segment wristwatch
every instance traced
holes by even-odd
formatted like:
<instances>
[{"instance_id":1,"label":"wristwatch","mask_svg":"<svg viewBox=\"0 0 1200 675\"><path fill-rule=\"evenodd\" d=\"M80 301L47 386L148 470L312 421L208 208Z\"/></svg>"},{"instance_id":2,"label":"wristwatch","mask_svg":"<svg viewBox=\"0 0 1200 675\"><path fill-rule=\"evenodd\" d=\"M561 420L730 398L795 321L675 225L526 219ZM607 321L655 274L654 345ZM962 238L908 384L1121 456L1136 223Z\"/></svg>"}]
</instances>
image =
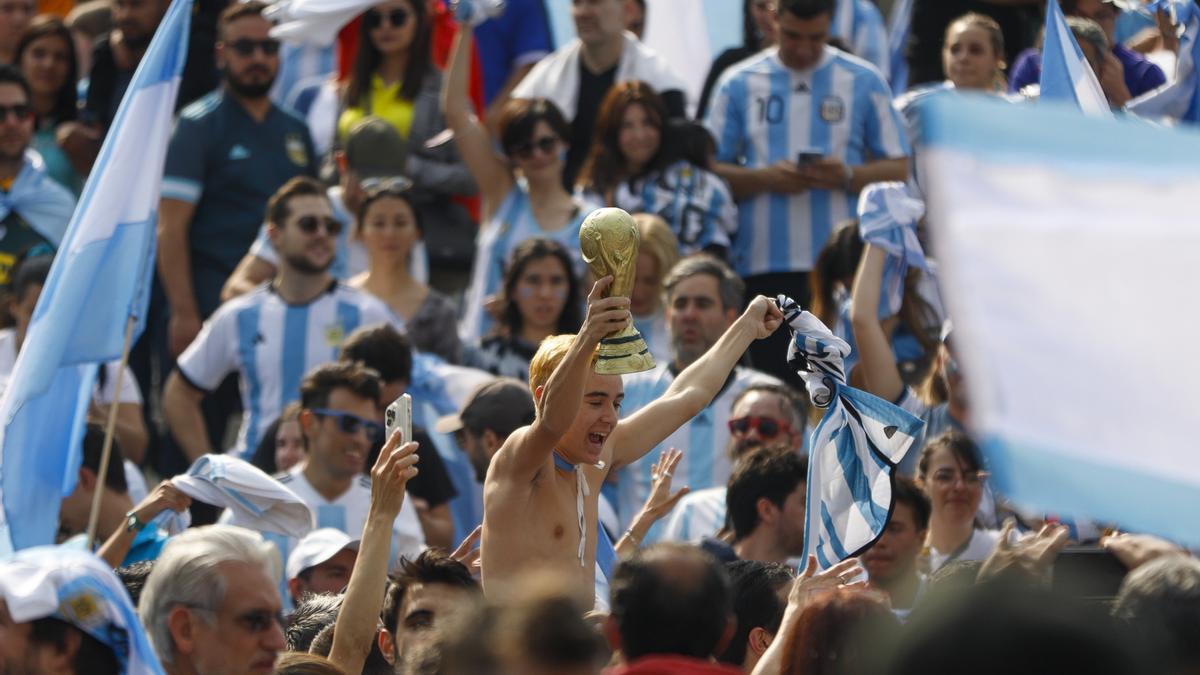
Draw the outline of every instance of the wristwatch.
<instances>
[{"instance_id":1,"label":"wristwatch","mask_svg":"<svg viewBox=\"0 0 1200 675\"><path fill-rule=\"evenodd\" d=\"M147 524L138 518L135 511L131 511L125 514L126 522L126 532L138 533L144 529Z\"/></svg>"}]
</instances>

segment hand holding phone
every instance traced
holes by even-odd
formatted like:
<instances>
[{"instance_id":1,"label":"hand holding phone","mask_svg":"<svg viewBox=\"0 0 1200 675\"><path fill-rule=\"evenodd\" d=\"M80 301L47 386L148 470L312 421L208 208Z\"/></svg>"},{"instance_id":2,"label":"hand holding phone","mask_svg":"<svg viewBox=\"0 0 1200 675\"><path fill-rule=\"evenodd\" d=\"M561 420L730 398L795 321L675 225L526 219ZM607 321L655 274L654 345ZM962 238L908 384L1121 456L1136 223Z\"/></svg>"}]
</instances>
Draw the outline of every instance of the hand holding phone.
<instances>
[{"instance_id":1,"label":"hand holding phone","mask_svg":"<svg viewBox=\"0 0 1200 675\"><path fill-rule=\"evenodd\" d=\"M824 157L823 153L806 151L798 153L797 159L797 166L804 167L820 161Z\"/></svg>"},{"instance_id":2,"label":"hand holding phone","mask_svg":"<svg viewBox=\"0 0 1200 675\"><path fill-rule=\"evenodd\" d=\"M385 420L386 438L390 439L397 428L402 430L401 444L410 442L412 438L412 400L411 395L404 393L388 406L385 412Z\"/></svg>"}]
</instances>

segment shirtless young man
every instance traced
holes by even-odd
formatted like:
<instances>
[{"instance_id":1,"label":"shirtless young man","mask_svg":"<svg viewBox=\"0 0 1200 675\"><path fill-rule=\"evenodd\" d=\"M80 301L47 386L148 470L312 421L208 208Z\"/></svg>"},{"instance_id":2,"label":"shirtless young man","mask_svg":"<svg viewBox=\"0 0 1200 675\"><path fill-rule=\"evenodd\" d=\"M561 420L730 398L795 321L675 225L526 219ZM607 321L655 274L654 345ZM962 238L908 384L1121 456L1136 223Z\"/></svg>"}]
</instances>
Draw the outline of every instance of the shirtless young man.
<instances>
[{"instance_id":1,"label":"shirtless young man","mask_svg":"<svg viewBox=\"0 0 1200 675\"><path fill-rule=\"evenodd\" d=\"M481 554L484 592L500 590L520 575L540 567L569 575L581 600L592 601L597 533L597 511L600 488L609 471L638 460L684 423L703 410L719 392L736 363L754 340L767 337L781 325L783 317L773 301L759 295L705 355L677 376L665 395L629 418L619 421L618 411L624 393L620 376L595 374L593 366L599 339L625 327L630 320L629 299L601 297L613 278L607 276L596 283L589 296L587 315L579 334L550 337L542 343L530 366L530 385L538 409L534 423L511 434L491 462L484 484L484 519Z\"/></svg>"}]
</instances>

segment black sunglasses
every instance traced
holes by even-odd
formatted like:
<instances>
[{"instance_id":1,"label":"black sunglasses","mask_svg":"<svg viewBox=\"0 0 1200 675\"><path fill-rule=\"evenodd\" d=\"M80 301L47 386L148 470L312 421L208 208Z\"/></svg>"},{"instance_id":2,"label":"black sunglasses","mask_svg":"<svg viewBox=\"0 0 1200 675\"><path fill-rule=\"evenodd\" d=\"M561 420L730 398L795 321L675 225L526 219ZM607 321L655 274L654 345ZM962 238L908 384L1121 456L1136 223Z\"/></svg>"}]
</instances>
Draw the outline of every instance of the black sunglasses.
<instances>
[{"instance_id":1,"label":"black sunglasses","mask_svg":"<svg viewBox=\"0 0 1200 675\"><path fill-rule=\"evenodd\" d=\"M520 159L527 160L533 156L535 150L539 151L544 154L550 154L556 149L559 142L558 136L547 136L534 140L518 144L513 147L513 154Z\"/></svg>"},{"instance_id":2,"label":"black sunglasses","mask_svg":"<svg viewBox=\"0 0 1200 675\"><path fill-rule=\"evenodd\" d=\"M246 38L233 41L228 45L234 52L243 57L249 57L257 50L261 50L265 56L274 56L278 54L280 47L279 41L272 39L255 40Z\"/></svg>"},{"instance_id":3,"label":"black sunglasses","mask_svg":"<svg viewBox=\"0 0 1200 675\"><path fill-rule=\"evenodd\" d=\"M31 106L27 104L15 104L8 106L0 105L0 120L8 119L11 115L19 121L23 121L27 120L33 116L33 110Z\"/></svg>"},{"instance_id":4,"label":"black sunglasses","mask_svg":"<svg viewBox=\"0 0 1200 675\"><path fill-rule=\"evenodd\" d=\"M333 217L301 216L295 221L298 228L303 232L310 235L315 234L319 228L323 228L330 236L337 236L342 231L342 223Z\"/></svg>"},{"instance_id":5,"label":"black sunglasses","mask_svg":"<svg viewBox=\"0 0 1200 675\"><path fill-rule=\"evenodd\" d=\"M380 27L386 17L389 24L394 27L403 27L407 22L410 15L408 11L402 8L395 8L385 13L373 9L365 13L364 18L364 22L368 29L374 29Z\"/></svg>"},{"instance_id":6,"label":"black sunglasses","mask_svg":"<svg viewBox=\"0 0 1200 675\"><path fill-rule=\"evenodd\" d=\"M736 435L743 435L753 428L757 429L759 436L765 439L771 439L775 437L782 431L788 427L773 419L762 417L748 416L729 420L728 425L731 432Z\"/></svg>"},{"instance_id":7,"label":"black sunglasses","mask_svg":"<svg viewBox=\"0 0 1200 675\"><path fill-rule=\"evenodd\" d=\"M341 432L352 435L363 429L371 442L375 443L381 441L385 432L385 427L380 423L364 419L352 414L328 409L318 408L310 411L319 416L335 419L337 427Z\"/></svg>"}]
</instances>

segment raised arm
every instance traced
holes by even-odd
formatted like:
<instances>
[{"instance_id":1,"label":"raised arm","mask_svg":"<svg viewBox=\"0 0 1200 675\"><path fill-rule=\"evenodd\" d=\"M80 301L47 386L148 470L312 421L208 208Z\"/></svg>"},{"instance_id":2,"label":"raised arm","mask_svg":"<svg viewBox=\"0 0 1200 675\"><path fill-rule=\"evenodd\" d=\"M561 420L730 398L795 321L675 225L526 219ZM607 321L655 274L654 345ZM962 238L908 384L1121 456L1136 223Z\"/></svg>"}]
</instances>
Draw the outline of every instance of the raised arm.
<instances>
[{"instance_id":1,"label":"raised arm","mask_svg":"<svg viewBox=\"0 0 1200 675\"><path fill-rule=\"evenodd\" d=\"M485 217L490 217L503 201L513 185L513 178L508 166L493 150L492 141L487 130L474 115L468 99L469 73L471 59L472 31L470 26L460 25L453 47L442 89L442 106L448 128L454 132L457 146L463 161L479 187L482 198Z\"/></svg>"},{"instance_id":2,"label":"raised arm","mask_svg":"<svg viewBox=\"0 0 1200 675\"><path fill-rule=\"evenodd\" d=\"M851 323L860 358L858 369L862 370L866 391L891 402L898 402L905 388L888 338L878 317L883 269L887 253L877 247L867 244L862 255L853 285L852 298Z\"/></svg>"},{"instance_id":3,"label":"raised arm","mask_svg":"<svg viewBox=\"0 0 1200 675\"><path fill-rule=\"evenodd\" d=\"M587 316L582 327L565 356L555 369L537 399L537 413L533 424L514 433L505 443L494 459L494 470L511 479L530 480L544 464L555 446L568 431L579 413L589 372L592 367L593 354L601 338L624 328L630 322L629 299L620 297L604 298L603 294L612 282L612 276L606 276L595 283L589 295Z\"/></svg>"},{"instance_id":4,"label":"raised arm","mask_svg":"<svg viewBox=\"0 0 1200 675\"><path fill-rule=\"evenodd\" d=\"M398 430L388 440L371 472L371 500L360 543L359 551L334 631L334 637L329 659L347 673L360 673L376 636L378 620L386 588L393 524L402 508L407 482L417 474L417 444L411 442L400 446L402 436Z\"/></svg>"},{"instance_id":5,"label":"raised arm","mask_svg":"<svg viewBox=\"0 0 1200 675\"><path fill-rule=\"evenodd\" d=\"M773 301L759 295L710 350L677 376L663 396L643 408L619 424L613 435L614 469L638 460L687 421L702 411L717 394L752 341L770 336L782 323L783 315Z\"/></svg>"}]
</instances>

